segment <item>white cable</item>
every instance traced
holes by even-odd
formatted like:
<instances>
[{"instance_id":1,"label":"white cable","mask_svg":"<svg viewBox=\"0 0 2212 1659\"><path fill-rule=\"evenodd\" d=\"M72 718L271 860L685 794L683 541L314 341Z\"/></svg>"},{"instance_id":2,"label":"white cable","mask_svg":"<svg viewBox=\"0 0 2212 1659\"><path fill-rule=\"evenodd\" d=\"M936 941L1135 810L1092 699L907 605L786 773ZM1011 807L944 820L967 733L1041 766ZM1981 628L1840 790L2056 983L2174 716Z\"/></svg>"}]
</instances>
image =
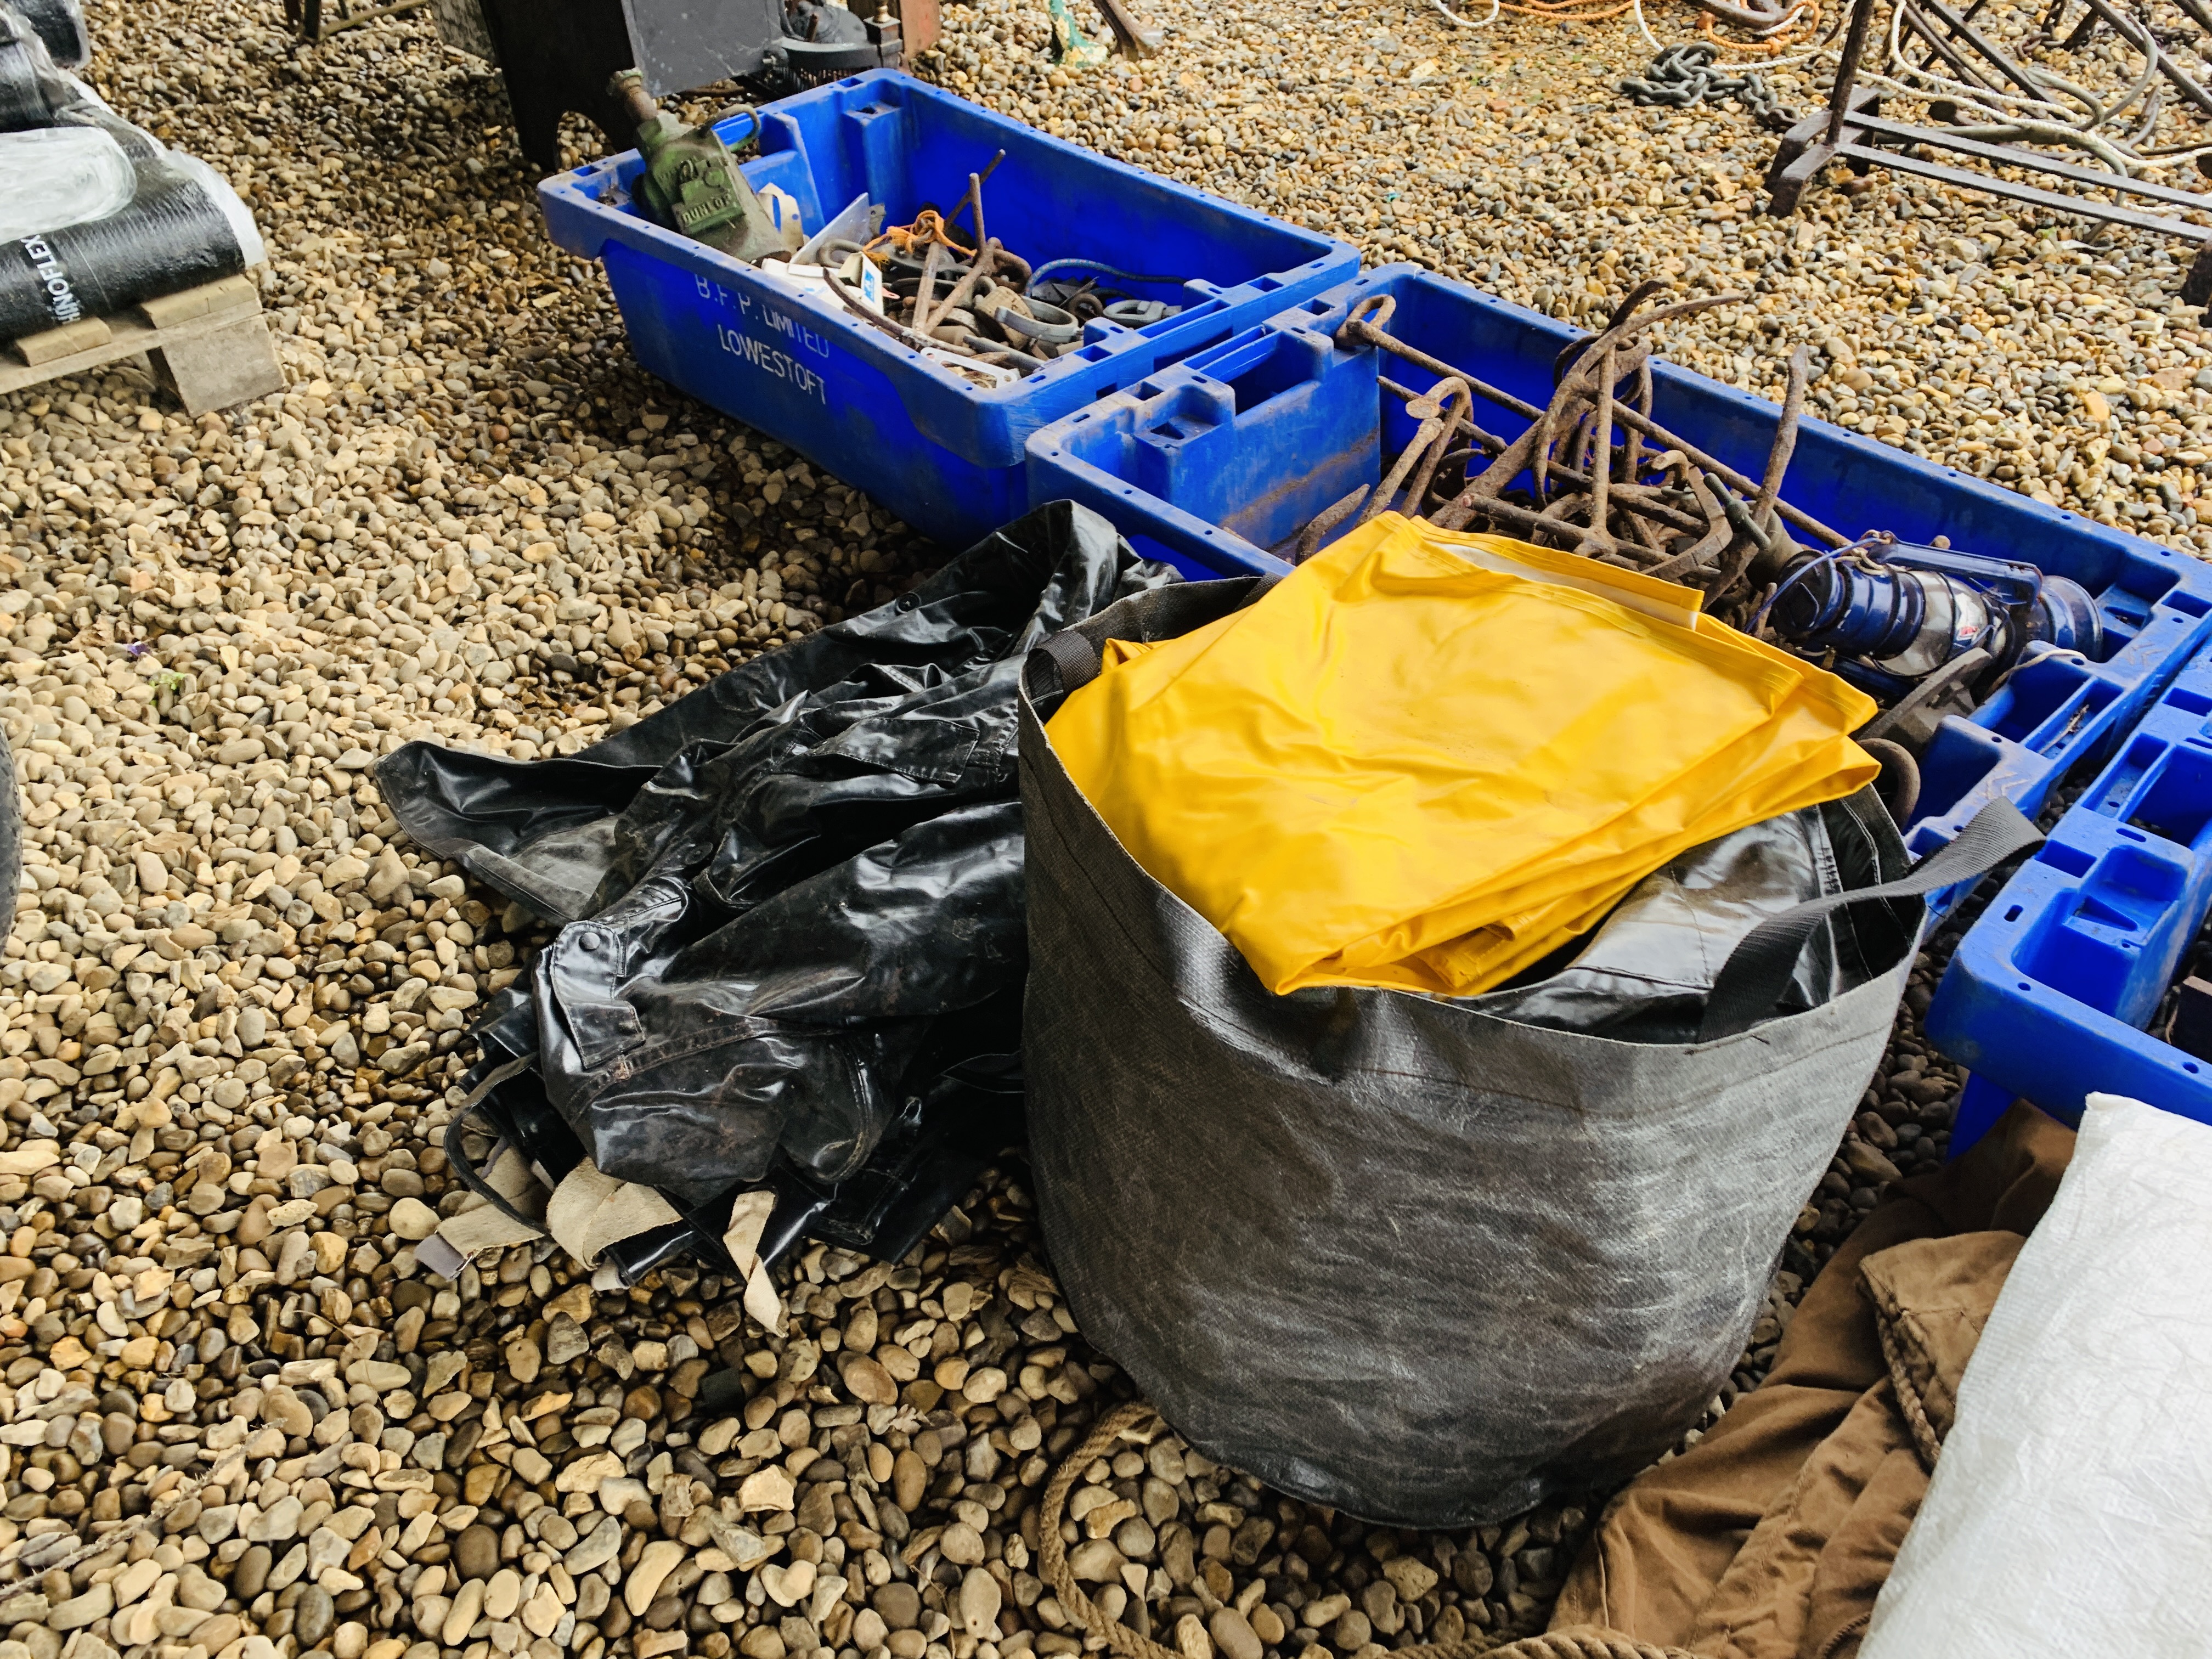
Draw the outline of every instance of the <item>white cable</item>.
<instances>
[{"instance_id":1,"label":"white cable","mask_svg":"<svg viewBox=\"0 0 2212 1659\"><path fill-rule=\"evenodd\" d=\"M1881 86L1904 96L1923 101L1931 100L1940 95L1951 99L1962 111L1993 122L2021 118L2030 111L2049 109L2049 106L2015 97L2006 101L2029 106L2027 111L1996 108L1993 102L1983 102L1981 94L1941 86L1933 90L1911 85L1878 71L1863 70L1858 78L1863 82Z\"/></svg>"},{"instance_id":2,"label":"white cable","mask_svg":"<svg viewBox=\"0 0 2212 1659\"><path fill-rule=\"evenodd\" d=\"M1632 0L1632 9L1638 28L1649 45L1652 46L1656 53L1667 50L1652 33L1645 20L1641 0Z\"/></svg>"},{"instance_id":3,"label":"white cable","mask_svg":"<svg viewBox=\"0 0 2212 1659\"><path fill-rule=\"evenodd\" d=\"M2212 145L2205 145L2169 155L2142 159L2136 164L2145 171L2156 171L2166 169L2185 161L2192 162L2207 155L2212 155Z\"/></svg>"},{"instance_id":4,"label":"white cable","mask_svg":"<svg viewBox=\"0 0 2212 1659\"><path fill-rule=\"evenodd\" d=\"M1805 9L1808 0L1799 0L1778 21L1764 30L1762 38L1778 34L1789 27Z\"/></svg>"},{"instance_id":5,"label":"white cable","mask_svg":"<svg viewBox=\"0 0 2212 1659\"><path fill-rule=\"evenodd\" d=\"M1455 27L1468 29L1479 29L1487 27L1497 20L1501 11L1500 0L1491 0L1490 14L1480 21L1473 21L1457 15L1446 6L1443 0L1431 0L1431 3L1437 13Z\"/></svg>"},{"instance_id":6,"label":"white cable","mask_svg":"<svg viewBox=\"0 0 2212 1659\"><path fill-rule=\"evenodd\" d=\"M2126 28L2115 31L2123 43L2143 53L2144 64L2124 97L2107 109L2094 94L2039 67L2023 65L2039 83L2080 98L2085 108L2078 111L2051 97L2028 97L1978 86L1913 63L1904 55L1901 37L1902 7L1893 7L1887 32L1887 73L1863 71L1862 80L1923 102L1932 101L1938 94L1989 125L2022 127L2037 125L2078 135L2081 143L2124 177L2145 169L2161 168L2179 157L2154 161L2140 156L2127 141L2100 135L2097 131L2139 100L2155 79L2161 57L2154 35L2138 39ZM2022 135L2030 143L2060 143L2056 138Z\"/></svg>"},{"instance_id":7,"label":"white cable","mask_svg":"<svg viewBox=\"0 0 2212 1659\"><path fill-rule=\"evenodd\" d=\"M2049 113L2051 125L2066 126L2086 134L2104 124L2139 100L2154 76L2159 60L2154 40L2141 76L2121 101L2107 110L2087 91L2039 67L2022 65L2037 81L2076 94L2092 107L2086 123L2065 105L2048 97L2027 97L1983 88L1911 63L1903 53L1901 41L1901 8L1893 8L1887 33L1887 64L1894 74L1926 83L1989 114L1992 105L2003 104ZM1877 81L1910 96L1926 100L1931 94L1897 80L1869 72L1864 78ZM2141 44L2124 31L2116 31L2126 44L2142 51ZM2118 144L2115 152L2133 156L2124 144Z\"/></svg>"},{"instance_id":8,"label":"white cable","mask_svg":"<svg viewBox=\"0 0 2212 1659\"><path fill-rule=\"evenodd\" d=\"M1735 64L1716 64L1712 66L1717 71L1747 71L1755 70L1767 72L1796 68L1835 53L1836 48L1814 48L1799 57L1765 60L1753 60Z\"/></svg>"}]
</instances>

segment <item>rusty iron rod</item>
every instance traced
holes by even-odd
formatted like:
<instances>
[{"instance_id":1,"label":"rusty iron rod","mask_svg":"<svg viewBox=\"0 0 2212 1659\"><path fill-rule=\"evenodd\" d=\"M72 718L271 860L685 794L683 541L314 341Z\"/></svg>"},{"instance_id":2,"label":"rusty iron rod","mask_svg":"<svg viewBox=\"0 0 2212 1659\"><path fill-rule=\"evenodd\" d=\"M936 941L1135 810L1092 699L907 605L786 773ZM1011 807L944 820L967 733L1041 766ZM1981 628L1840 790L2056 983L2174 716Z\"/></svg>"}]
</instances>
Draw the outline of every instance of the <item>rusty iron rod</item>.
<instances>
[{"instance_id":1,"label":"rusty iron rod","mask_svg":"<svg viewBox=\"0 0 2212 1659\"><path fill-rule=\"evenodd\" d=\"M1410 488L1408 501L1410 513L1418 515L1423 511L1436 471L1456 436L1463 422L1472 407L1472 392L1463 381L1455 377L1449 382L1439 382L1439 388L1448 387L1442 401L1442 428L1431 444ZM1459 400L1455 408L1452 401L1455 397Z\"/></svg>"},{"instance_id":2,"label":"rusty iron rod","mask_svg":"<svg viewBox=\"0 0 2212 1659\"><path fill-rule=\"evenodd\" d=\"M1473 441L1493 454L1505 447L1506 441L1477 426L1463 413L1460 418L1460 426L1472 437ZM1417 392L1386 376L1378 376L1379 384L1384 392L1408 403L1431 396L1431 393ZM1463 377L1452 376L1460 380L1465 384Z\"/></svg>"},{"instance_id":3,"label":"rusty iron rod","mask_svg":"<svg viewBox=\"0 0 2212 1659\"><path fill-rule=\"evenodd\" d=\"M1358 508L1372 487L1361 485L1317 515L1304 526L1295 543L1291 563L1302 564L1318 550L1323 538L1340 524Z\"/></svg>"},{"instance_id":4,"label":"rusty iron rod","mask_svg":"<svg viewBox=\"0 0 2212 1659\"><path fill-rule=\"evenodd\" d=\"M1787 389L1783 409L1759 489L1750 514L1754 520L1762 519L1778 500L1783 478L1794 453L1809 375L1809 360L1806 346L1801 344L1794 349L1789 362Z\"/></svg>"},{"instance_id":5,"label":"rusty iron rod","mask_svg":"<svg viewBox=\"0 0 2212 1659\"><path fill-rule=\"evenodd\" d=\"M927 336L930 325L929 314L932 309L937 282L944 259L945 243L933 239L925 252L923 265L910 325L916 333Z\"/></svg>"},{"instance_id":6,"label":"rusty iron rod","mask_svg":"<svg viewBox=\"0 0 2212 1659\"><path fill-rule=\"evenodd\" d=\"M1600 369L1589 475L1590 523L1595 529L1609 533L1609 489L1613 464L1615 346L1610 344L1605 349Z\"/></svg>"}]
</instances>

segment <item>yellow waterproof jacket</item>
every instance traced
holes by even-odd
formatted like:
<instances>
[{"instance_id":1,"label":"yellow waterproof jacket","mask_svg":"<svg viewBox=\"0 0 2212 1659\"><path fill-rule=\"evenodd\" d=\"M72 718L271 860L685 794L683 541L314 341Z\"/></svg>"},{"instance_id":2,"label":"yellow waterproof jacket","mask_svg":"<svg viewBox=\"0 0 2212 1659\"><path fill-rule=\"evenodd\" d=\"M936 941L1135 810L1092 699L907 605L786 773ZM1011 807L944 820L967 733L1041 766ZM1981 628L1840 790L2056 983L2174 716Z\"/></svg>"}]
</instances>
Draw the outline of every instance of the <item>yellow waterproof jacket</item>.
<instances>
[{"instance_id":1,"label":"yellow waterproof jacket","mask_svg":"<svg viewBox=\"0 0 2212 1659\"><path fill-rule=\"evenodd\" d=\"M1390 513L1346 536L1287 576L1256 604L1178 639L1153 645L1109 642L1100 677L1068 697L1047 729L1067 772L1138 863L1233 941L1271 991L1352 984L1468 996L1499 984L1598 922L1636 882L1679 853L1759 820L1852 793L1879 769L1847 734L1874 714L1871 701L1832 675L1700 615L1697 592L1504 537L1451 533Z\"/></svg>"}]
</instances>

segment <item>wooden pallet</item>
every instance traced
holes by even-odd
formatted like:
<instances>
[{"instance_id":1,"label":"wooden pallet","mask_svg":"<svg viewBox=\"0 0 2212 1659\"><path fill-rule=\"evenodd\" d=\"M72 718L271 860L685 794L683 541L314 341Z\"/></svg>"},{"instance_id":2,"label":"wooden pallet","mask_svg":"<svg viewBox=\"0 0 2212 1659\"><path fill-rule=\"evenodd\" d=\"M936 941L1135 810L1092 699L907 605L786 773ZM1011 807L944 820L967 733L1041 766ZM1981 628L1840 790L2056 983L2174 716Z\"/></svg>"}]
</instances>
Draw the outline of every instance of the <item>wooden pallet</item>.
<instances>
[{"instance_id":1,"label":"wooden pallet","mask_svg":"<svg viewBox=\"0 0 2212 1659\"><path fill-rule=\"evenodd\" d=\"M253 281L242 274L153 300L106 318L89 319L13 341L0 361L0 395L142 355L150 359L193 416L283 391L286 384Z\"/></svg>"}]
</instances>

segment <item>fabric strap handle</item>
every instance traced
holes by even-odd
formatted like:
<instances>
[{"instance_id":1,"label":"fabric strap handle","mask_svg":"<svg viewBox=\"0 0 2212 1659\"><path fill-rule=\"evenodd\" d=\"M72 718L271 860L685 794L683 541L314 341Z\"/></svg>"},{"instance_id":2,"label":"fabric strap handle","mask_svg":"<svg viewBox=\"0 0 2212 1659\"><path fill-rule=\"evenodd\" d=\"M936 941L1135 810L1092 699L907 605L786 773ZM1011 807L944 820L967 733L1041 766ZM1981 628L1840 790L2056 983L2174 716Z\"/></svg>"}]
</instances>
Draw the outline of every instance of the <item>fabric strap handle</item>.
<instances>
[{"instance_id":1,"label":"fabric strap handle","mask_svg":"<svg viewBox=\"0 0 2212 1659\"><path fill-rule=\"evenodd\" d=\"M1042 655L1055 670L1060 695L1070 695L1099 677L1102 663L1102 647L1073 629L1052 635L1039 646L1031 659Z\"/></svg>"},{"instance_id":2,"label":"fabric strap handle","mask_svg":"<svg viewBox=\"0 0 2212 1659\"><path fill-rule=\"evenodd\" d=\"M1098 678L1104 641L1121 637L1147 642L1176 638L1255 602L1284 578L1279 572L1247 580L1241 594L1231 585L1239 579L1169 585L1142 596L1146 603L1139 632L1124 632L1113 619L1117 605L1089 622L1050 635L1030 653L1024 673L1024 684L1042 715L1048 715L1061 699Z\"/></svg>"},{"instance_id":3,"label":"fabric strap handle","mask_svg":"<svg viewBox=\"0 0 2212 1659\"><path fill-rule=\"evenodd\" d=\"M465 1127L481 1111L489 1096L500 1085L530 1068L535 1062L535 1055L524 1055L510 1060L487 1075L461 1103L444 1136L442 1146L451 1171L471 1191L483 1198L512 1221L543 1232L542 1224L520 1212L489 1177L503 1152L515 1144L505 1132L495 1132L494 1145L479 1168L468 1158L461 1139Z\"/></svg>"},{"instance_id":4,"label":"fabric strap handle","mask_svg":"<svg viewBox=\"0 0 2212 1659\"><path fill-rule=\"evenodd\" d=\"M1698 1040L1708 1042L1735 1035L1769 1018L1814 929L1833 911L1863 902L1921 897L1983 874L2008 858L2040 844L2045 837L2010 800L1999 798L1982 808L1954 840L1898 879L1808 902L1761 922L1739 942L1716 979L1708 997Z\"/></svg>"}]
</instances>

